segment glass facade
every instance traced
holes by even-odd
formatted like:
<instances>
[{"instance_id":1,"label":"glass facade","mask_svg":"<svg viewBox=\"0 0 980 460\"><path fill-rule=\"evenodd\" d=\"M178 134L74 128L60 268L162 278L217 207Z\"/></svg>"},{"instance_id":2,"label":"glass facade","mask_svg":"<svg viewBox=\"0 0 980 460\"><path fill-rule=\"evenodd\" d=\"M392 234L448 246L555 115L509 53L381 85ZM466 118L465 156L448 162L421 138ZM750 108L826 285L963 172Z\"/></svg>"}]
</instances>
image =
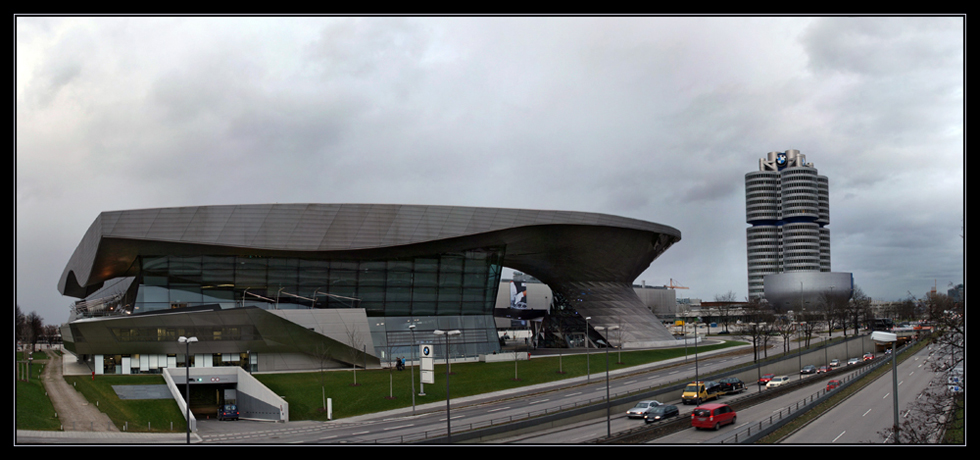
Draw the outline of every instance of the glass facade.
<instances>
[{"instance_id":1,"label":"glass facade","mask_svg":"<svg viewBox=\"0 0 980 460\"><path fill-rule=\"evenodd\" d=\"M431 331L437 329L460 329L464 334L451 347L451 353L469 356L495 351L497 340L492 315L501 274L502 248L479 248L471 250L385 260L319 260L299 258L252 256L144 256L140 258L141 270L131 309L133 314L214 304L226 308L256 306L264 309L363 308L370 321L372 339L382 361L392 356L410 357L412 340L408 324L416 324L416 344L432 341ZM115 330L117 341L159 340L159 331ZM250 334L237 326L221 330L222 338L240 340L243 333Z\"/></svg>"}]
</instances>

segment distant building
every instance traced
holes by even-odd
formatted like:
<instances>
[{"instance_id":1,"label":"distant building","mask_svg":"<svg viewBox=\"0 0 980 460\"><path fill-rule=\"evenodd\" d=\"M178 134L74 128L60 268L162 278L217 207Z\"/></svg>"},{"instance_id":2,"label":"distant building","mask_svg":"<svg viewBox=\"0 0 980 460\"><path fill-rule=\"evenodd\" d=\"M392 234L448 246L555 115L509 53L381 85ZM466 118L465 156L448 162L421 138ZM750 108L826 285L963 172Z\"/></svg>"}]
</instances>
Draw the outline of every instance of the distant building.
<instances>
[{"instance_id":1,"label":"distant building","mask_svg":"<svg viewBox=\"0 0 980 460\"><path fill-rule=\"evenodd\" d=\"M783 152L771 152L759 160L759 169L745 174L746 196L746 221L750 226L747 230L748 292L750 298L765 298L772 304L788 303L790 291L797 302L813 301L814 297L829 292L849 298L853 287L849 273L831 275L829 215L829 187L827 177L818 174L817 170L797 149ZM808 273L805 275L782 276L790 273Z\"/></svg>"}]
</instances>

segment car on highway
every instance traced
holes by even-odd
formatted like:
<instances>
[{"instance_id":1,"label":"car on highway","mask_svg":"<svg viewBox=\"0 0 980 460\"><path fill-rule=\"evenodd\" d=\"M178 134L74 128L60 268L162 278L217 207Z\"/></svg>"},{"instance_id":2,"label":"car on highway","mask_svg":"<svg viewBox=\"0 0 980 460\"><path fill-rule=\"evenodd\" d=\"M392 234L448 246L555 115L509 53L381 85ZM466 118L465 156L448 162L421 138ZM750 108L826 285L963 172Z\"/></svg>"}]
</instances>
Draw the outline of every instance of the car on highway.
<instances>
[{"instance_id":1,"label":"car on highway","mask_svg":"<svg viewBox=\"0 0 980 460\"><path fill-rule=\"evenodd\" d=\"M640 401L630 409L627 412L627 416L630 418L642 418L653 408L662 404L658 401L654 400L647 400L645 401Z\"/></svg>"},{"instance_id":2,"label":"car on highway","mask_svg":"<svg viewBox=\"0 0 980 460\"><path fill-rule=\"evenodd\" d=\"M736 413L728 404L705 404L699 406L692 411L691 425L697 429L706 428L718 429L723 425L736 423Z\"/></svg>"},{"instance_id":3,"label":"car on highway","mask_svg":"<svg viewBox=\"0 0 980 460\"><path fill-rule=\"evenodd\" d=\"M700 404L705 401L717 399L725 393L718 382L710 381L703 381L699 382L692 382L687 385L683 391L681 397L683 404Z\"/></svg>"},{"instance_id":4,"label":"car on highway","mask_svg":"<svg viewBox=\"0 0 980 460\"><path fill-rule=\"evenodd\" d=\"M227 420L239 420L239 412L236 404L223 404L218 410L218 421Z\"/></svg>"},{"instance_id":5,"label":"car on highway","mask_svg":"<svg viewBox=\"0 0 980 460\"><path fill-rule=\"evenodd\" d=\"M835 368L839 367L841 363L839 359L834 359L830 361L830 366L831 368Z\"/></svg>"},{"instance_id":6,"label":"car on highway","mask_svg":"<svg viewBox=\"0 0 980 460\"><path fill-rule=\"evenodd\" d=\"M766 385L766 389L771 389L780 386L789 382L789 377L784 375L785 376L777 376L772 378Z\"/></svg>"},{"instance_id":7,"label":"car on highway","mask_svg":"<svg viewBox=\"0 0 980 460\"><path fill-rule=\"evenodd\" d=\"M865 353L863 356L863 360L865 361L869 361L874 359L875 358L874 354L869 352L870 353Z\"/></svg>"},{"instance_id":8,"label":"car on highway","mask_svg":"<svg viewBox=\"0 0 980 460\"><path fill-rule=\"evenodd\" d=\"M829 366L821 366L817 369L817 373L825 373L829 372L830 368Z\"/></svg>"},{"instance_id":9,"label":"car on highway","mask_svg":"<svg viewBox=\"0 0 980 460\"><path fill-rule=\"evenodd\" d=\"M776 375L771 373L770 373L768 374L763 374L758 381L758 383L761 387L761 385L765 385Z\"/></svg>"},{"instance_id":10,"label":"car on highway","mask_svg":"<svg viewBox=\"0 0 980 460\"><path fill-rule=\"evenodd\" d=\"M838 380L830 380L827 384L826 391L830 391L840 386L841 382Z\"/></svg>"},{"instance_id":11,"label":"car on highway","mask_svg":"<svg viewBox=\"0 0 980 460\"><path fill-rule=\"evenodd\" d=\"M812 365L806 365L800 370L800 374L814 374L818 371L817 370L816 366Z\"/></svg>"},{"instance_id":12,"label":"car on highway","mask_svg":"<svg viewBox=\"0 0 980 460\"><path fill-rule=\"evenodd\" d=\"M730 378L725 378L718 381L720 385L722 390L727 394L731 394L740 393L746 390L743 382L739 379L735 377L728 377Z\"/></svg>"},{"instance_id":13,"label":"car on highway","mask_svg":"<svg viewBox=\"0 0 980 460\"><path fill-rule=\"evenodd\" d=\"M858 364L862 361L861 360L860 358L852 358L847 361L847 365L851 365Z\"/></svg>"},{"instance_id":14,"label":"car on highway","mask_svg":"<svg viewBox=\"0 0 980 460\"><path fill-rule=\"evenodd\" d=\"M659 405L651 408L643 418L644 418L645 423L651 423L660 421L672 417L679 416L679 409L674 405Z\"/></svg>"}]
</instances>

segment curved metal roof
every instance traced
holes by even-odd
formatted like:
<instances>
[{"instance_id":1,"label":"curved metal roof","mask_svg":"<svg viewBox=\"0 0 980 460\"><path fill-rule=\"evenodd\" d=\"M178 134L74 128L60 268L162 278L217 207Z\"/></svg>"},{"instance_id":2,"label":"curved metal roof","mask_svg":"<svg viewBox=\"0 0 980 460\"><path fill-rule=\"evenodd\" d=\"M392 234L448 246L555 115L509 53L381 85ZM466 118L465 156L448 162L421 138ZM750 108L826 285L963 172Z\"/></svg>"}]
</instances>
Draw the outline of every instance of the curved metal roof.
<instances>
[{"instance_id":1,"label":"curved metal roof","mask_svg":"<svg viewBox=\"0 0 980 460\"><path fill-rule=\"evenodd\" d=\"M243 251L313 255L341 252L402 248L425 243L443 243L468 237L487 244L507 245L506 261L524 265L521 261L550 247L551 251L595 252L587 246L633 245L637 233L666 240L655 257L670 244L680 240L680 231L655 223L603 214L580 212L441 206L370 204L263 204L164 208L102 212L90 227L64 269L58 287L64 295L84 297L98 288L106 280L132 273L132 265L139 254L235 254ZM545 233L580 239L556 245ZM552 232L514 232L533 227L552 227ZM602 242L589 239L604 234L609 238L624 240ZM574 228L592 228L592 231L570 231ZM650 263L649 259L636 276Z\"/></svg>"}]
</instances>

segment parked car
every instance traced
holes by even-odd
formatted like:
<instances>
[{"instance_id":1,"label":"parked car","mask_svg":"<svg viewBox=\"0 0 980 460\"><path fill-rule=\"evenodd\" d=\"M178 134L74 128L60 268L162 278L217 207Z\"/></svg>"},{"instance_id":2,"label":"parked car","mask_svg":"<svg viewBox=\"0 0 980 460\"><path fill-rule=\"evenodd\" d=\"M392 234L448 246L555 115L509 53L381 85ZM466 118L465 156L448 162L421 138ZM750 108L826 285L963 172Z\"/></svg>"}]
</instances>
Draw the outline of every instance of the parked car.
<instances>
[{"instance_id":1,"label":"parked car","mask_svg":"<svg viewBox=\"0 0 980 460\"><path fill-rule=\"evenodd\" d=\"M861 359L857 358L852 358L848 360L847 365L859 364L861 361Z\"/></svg>"},{"instance_id":2,"label":"parked car","mask_svg":"<svg viewBox=\"0 0 980 460\"><path fill-rule=\"evenodd\" d=\"M651 408L644 417L645 423L651 423L655 422L679 415L679 409L673 405L659 405Z\"/></svg>"},{"instance_id":3,"label":"parked car","mask_svg":"<svg viewBox=\"0 0 980 460\"><path fill-rule=\"evenodd\" d=\"M800 372L802 374L814 374L818 371L817 370L816 366L812 365L807 365L802 368Z\"/></svg>"},{"instance_id":4,"label":"parked car","mask_svg":"<svg viewBox=\"0 0 980 460\"><path fill-rule=\"evenodd\" d=\"M682 400L684 404L699 404L705 401L716 399L725 393L718 382L708 381L692 382L687 385L682 393Z\"/></svg>"},{"instance_id":5,"label":"parked car","mask_svg":"<svg viewBox=\"0 0 980 460\"><path fill-rule=\"evenodd\" d=\"M789 377L784 375L785 376L781 376L773 377L766 385L766 389L776 388L777 387L789 382Z\"/></svg>"},{"instance_id":6,"label":"parked car","mask_svg":"<svg viewBox=\"0 0 980 460\"><path fill-rule=\"evenodd\" d=\"M865 361L869 361L874 359L875 358L874 354L869 352L864 354L863 359Z\"/></svg>"},{"instance_id":7,"label":"parked car","mask_svg":"<svg viewBox=\"0 0 980 460\"><path fill-rule=\"evenodd\" d=\"M704 428L711 428L716 430L723 425L736 423L736 413L731 407L726 404L707 404L699 406L692 411L692 426L697 429Z\"/></svg>"},{"instance_id":8,"label":"parked car","mask_svg":"<svg viewBox=\"0 0 980 460\"><path fill-rule=\"evenodd\" d=\"M839 367L840 365L841 364L839 359L834 359L830 361L830 367L833 368Z\"/></svg>"},{"instance_id":9,"label":"parked car","mask_svg":"<svg viewBox=\"0 0 980 460\"><path fill-rule=\"evenodd\" d=\"M826 390L830 391L840 386L841 384L842 383L838 380L830 380L827 385Z\"/></svg>"},{"instance_id":10,"label":"parked car","mask_svg":"<svg viewBox=\"0 0 980 460\"><path fill-rule=\"evenodd\" d=\"M817 373L825 373L829 372L830 368L829 366L821 366L817 369Z\"/></svg>"},{"instance_id":11,"label":"parked car","mask_svg":"<svg viewBox=\"0 0 980 460\"><path fill-rule=\"evenodd\" d=\"M236 404L223 404L218 410L218 420L239 420L239 412Z\"/></svg>"},{"instance_id":12,"label":"parked car","mask_svg":"<svg viewBox=\"0 0 980 460\"><path fill-rule=\"evenodd\" d=\"M633 407L627 411L627 416L630 418L642 418L653 408L660 405L661 403L655 400L648 400L646 401L640 401Z\"/></svg>"},{"instance_id":13,"label":"parked car","mask_svg":"<svg viewBox=\"0 0 980 460\"><path fill-rule=\"evenodd\" d=\"M728 378L722 379L718 382L721 386L722 390L727 394L731 394L740 393L746 390L743 382L739 379L735 377L730 377Z\"/></svg>"},{"instance_id":14,"label":"parked car","mask_svg":"<svg viewBox=\"0 0 980 460\"><path fill-rule=\"evenodd\" d=\"M765 385L776 375L774 374L771 373L767 374L763 374L759 380L758 383L760 385Z\"/></svg>"}]
</instances>

